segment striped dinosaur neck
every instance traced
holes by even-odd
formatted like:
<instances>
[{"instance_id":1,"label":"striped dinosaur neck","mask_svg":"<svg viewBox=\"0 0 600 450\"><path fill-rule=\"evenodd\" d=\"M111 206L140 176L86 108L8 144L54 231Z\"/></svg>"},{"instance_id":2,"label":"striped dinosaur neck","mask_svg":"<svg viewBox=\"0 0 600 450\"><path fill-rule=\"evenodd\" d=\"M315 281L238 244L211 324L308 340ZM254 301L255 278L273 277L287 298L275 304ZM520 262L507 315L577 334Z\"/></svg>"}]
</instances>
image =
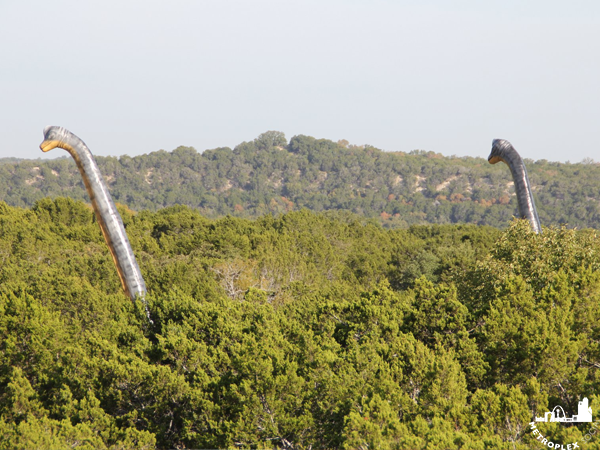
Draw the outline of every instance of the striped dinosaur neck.
<instances>
[{"instance_id":1,"label":"striped dinosaur neck","mask_svg":"<svg viewBox=\"0 0 600 450\"><path fill-rule=\"evenodd\" d=\"M146 285L132 250L120 215L117 210L96 163L89 149L81 139L62 127L47 127L44 131L44 141L40 146L44 153L57 147L67 150L75 161L83 179L87 191L91 200L96 217L117 269L123 288L128 296L134 301L139 296L145 304Z\"/></svg>"},{"instance_id":2,"label":"striped dinosaur neck","mask_svg":"<svg viewBox=\"0 0 600 450\"><path fill-rule=\"evenodd\" d=\"M488 159L491 164L495 164L501 161L505 163L509 166L514 182L520 217L528 220L536 233L541 233L541 227L525 165L522 159L518 153L508 141L501 139L495 139L493 142L492 151Z\"/></svg>"}]
</instances>

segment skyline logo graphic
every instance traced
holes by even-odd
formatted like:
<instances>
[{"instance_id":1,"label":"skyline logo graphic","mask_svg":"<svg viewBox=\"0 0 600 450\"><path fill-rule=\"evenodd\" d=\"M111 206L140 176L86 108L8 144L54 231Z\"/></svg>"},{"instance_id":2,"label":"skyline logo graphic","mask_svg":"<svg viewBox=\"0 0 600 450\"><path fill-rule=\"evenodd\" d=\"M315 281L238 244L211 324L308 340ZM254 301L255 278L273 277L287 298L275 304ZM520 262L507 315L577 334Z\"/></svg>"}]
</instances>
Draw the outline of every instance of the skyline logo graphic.
<instances>
[{"instance_id":1,"label":"skyline logo graphic","mask_svg":"<svg viewBox=\"0 0 600 450\"><path fill-rule=\"evenodd\" d=\"M587 423L592 422L592 409L589 405L588 397L578 402L578 413L571 417L567 417L563 408L559 405L555 406L552 411L546 412L543 417L536 417L534 422L557 422L580 423Z\"/></svg>"}]
</instances>

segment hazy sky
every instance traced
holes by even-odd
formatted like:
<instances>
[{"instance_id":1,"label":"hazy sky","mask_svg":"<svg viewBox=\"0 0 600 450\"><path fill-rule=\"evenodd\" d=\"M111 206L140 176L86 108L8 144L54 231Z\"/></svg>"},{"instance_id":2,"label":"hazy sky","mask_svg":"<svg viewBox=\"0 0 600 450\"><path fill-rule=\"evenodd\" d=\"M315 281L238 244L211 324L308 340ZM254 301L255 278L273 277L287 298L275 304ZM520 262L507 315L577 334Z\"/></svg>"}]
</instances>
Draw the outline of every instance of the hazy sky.
<instances>
[{"instance_id":1,"label":"hazy sky","mask_svg":"<svg viewBox=\"0 0 600 450\"><path fill-rule=\"evenodd\" d=\"M186 145L200 150L250 141L266 130L283 131L288 139L297 134L370 145L389 151L429 150L448 155L488 157L492 138L508 138L525 158L578 162L585 157L600 159L596 141L600 115L600 2L596 0L409 1L393 0L143 0L54 0L0 0L0 129L2 133L0 157L40 158L39 146L45 125L61 125L80 136L96 155L136 155ZM67 154L58 148L46 156L57 157Z\"/></svg>"}]
</instances>

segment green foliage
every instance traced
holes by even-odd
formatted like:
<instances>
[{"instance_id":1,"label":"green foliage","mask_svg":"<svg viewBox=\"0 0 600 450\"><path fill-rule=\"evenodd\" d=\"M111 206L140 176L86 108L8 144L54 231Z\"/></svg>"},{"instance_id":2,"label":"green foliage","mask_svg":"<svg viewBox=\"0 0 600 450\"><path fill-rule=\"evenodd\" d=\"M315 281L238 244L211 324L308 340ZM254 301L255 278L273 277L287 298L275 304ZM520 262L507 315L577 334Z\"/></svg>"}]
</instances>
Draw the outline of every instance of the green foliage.
<instances>
[{"instance_id":1,"label":"green foliage","mask_svg":"<svg viewBox=\"0 0 600 450\"><path fill-rule=\"evenodd\" d=\"M212 220L183 205L136 214L120 206L127 231L149 288L148 301L153 323L147 321L140 302L133 303L123 294L109 253L90 208L80 201L40 199L30 210L0 205L0 448L252 448L529 449L535 445L527 423L558 403L572 414L586 395L596 409L600 385L600 241L595 232L548 228L541 236L530 232L527 222L514 221L506 231L471 225L439 225L389 229L345 212L316 213L303 210L251 219L228 216ZM581 442L589 424L566 427L549 423L545 431L560 443ZM295 140L294 153L333 165L307 141ZM282 135L262 136L263 151L283 152ZM195 155L181 148L176 156L193 168ZM318 143L320 150L332 147L327 141ZM593 440L586 448L599 448Z\"/></svg>"},{"instance_id":2,"label":"green foliage","mask_svg":"<svg viewBox=\"0 0 600 450\"><path fill-rule=\"evenodd\" d=\"M95 157L108 184L114 199L136 210L156 210L181 204L199 210L204 216L214 218L230 215L238 217L257 218L269 213L276 215L305 208L315 211L344 211L375 220L387 228L406 228L412 225L466 223L506 228L518 209L510 172L504 164L490 165L484 158L489 150L482 149L482 158L447 157L431 152L385 152L370 146L358 146L300 135L288 141L280 131L267 131L250 142L244 142L231 149L226 147L198 152L190 147L179 147L171 152L162 150L135 157ZM526 161L541 222L546 225L599 228L600 224L600 164L565 164L542 161ZM68 196L75 199L89 201L80 174L69 156L53 160L0 160L0 200L12 206L27 207L46 197ZM424 255L413 267L416 277L436 261L431 255Z\"/></svg>"}]
</instances>

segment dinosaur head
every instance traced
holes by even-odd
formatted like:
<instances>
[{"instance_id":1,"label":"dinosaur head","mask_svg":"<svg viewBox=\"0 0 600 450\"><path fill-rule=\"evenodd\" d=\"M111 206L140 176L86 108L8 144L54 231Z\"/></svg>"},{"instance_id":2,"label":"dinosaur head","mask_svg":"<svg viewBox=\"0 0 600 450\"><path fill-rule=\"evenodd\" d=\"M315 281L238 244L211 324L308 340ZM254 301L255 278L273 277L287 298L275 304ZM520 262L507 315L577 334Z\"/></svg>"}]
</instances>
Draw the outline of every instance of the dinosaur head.
<instances>
[{"instance_id":1,"label":"dinosaur head","mask_svg":"<svg viewBox=\"0 0 600 450\"><path fill-rule=\"evenodd\" d=\"M59 147L71 152L75 144L75 136L63 127L53 126L49 126L44 129L44 141L40 145L41 151L47 152L57 147Z\"/></svg>"},{"instance_id":2,"label":"dinosaur head","mask_svg":"<svg viewBox=\"0 0 600 450\"><path fill-rule=\"evenodd\" d=\"M488 162L491 164L495 164L502 161L506 163L506 153L514 149L508 140L500 139L494 139L492 145L492 150L488 158Z\"/></svg>"}]
</instances>

